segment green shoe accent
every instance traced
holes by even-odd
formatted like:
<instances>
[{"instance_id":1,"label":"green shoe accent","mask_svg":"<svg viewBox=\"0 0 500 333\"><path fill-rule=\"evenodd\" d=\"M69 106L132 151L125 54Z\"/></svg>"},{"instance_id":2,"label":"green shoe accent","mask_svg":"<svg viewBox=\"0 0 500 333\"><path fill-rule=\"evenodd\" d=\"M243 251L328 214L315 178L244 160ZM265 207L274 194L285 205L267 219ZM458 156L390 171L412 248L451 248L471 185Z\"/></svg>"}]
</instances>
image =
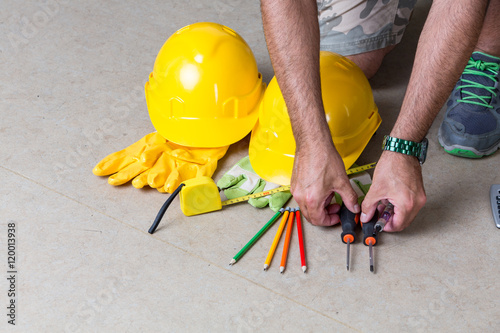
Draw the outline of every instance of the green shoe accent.
<instances>
[{"instance_id":1,"label":"green shoe accent","mask_svg":"<svg viewBox=\"0 0 500 333\"><path fill-rule=\"evenodd\" d=\"M489 156L487 155L478 155L471 151L463 149L457 148L455 148L451 150L444 149L445 151L446 152L452 155L462 157L477 159L482 157L485 156Z\"/></svg>"}]
</instances>

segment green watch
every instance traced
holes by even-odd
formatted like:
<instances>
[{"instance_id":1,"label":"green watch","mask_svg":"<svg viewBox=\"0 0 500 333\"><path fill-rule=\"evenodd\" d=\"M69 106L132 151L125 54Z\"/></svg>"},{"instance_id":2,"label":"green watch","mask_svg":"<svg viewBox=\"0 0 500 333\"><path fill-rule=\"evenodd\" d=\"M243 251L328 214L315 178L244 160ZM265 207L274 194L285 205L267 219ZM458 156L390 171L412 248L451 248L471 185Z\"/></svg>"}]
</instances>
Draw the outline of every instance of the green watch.
<instances>
[{"instance_id":1,"label":"green watch","mask_svg":"<svg viewBox=\"0 0 500 333\"><path fill-rule=\"evenodd\" d=\"M421 165L425 162L427 153L428 141L425 137L422 142L417 142L396 138L386 135L383 140L382 149L417 157Z\"/></svg>"}]
</instances>

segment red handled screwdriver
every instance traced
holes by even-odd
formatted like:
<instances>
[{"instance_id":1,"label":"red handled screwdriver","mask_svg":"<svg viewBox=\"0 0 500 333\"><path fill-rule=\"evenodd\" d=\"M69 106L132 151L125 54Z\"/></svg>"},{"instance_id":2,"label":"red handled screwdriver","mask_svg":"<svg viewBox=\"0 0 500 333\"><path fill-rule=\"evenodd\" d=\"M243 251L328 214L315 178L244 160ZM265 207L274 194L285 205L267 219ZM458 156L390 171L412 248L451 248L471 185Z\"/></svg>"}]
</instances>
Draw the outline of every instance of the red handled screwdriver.
<instances>
[{"instance_id":1,"label":"red handled screwdriver","mask_svg":"<svg viewBox=\"0 0 500 333\"><path fill-rule=\"evenodd\" d=\"M374 268L373 251L372 247L377 244L378 234L375 229L375 225L378 219L378 212L375 210L375 214L369 222L361 223L362 227L363 235L363 243L367 246L369 246L369 253L370 271L374 273Z\"/></svg>"},{"instance_id":2,"label":"red handled screwdriver","mask_svg":"<svg viewBox=\"0 0 500 333\"><path fill-rule=\"evenodd\" d=\"M350 244L355 242L355 230L357 225L359 221L359 214L352 213L343 203L340 210L340 218L342 229L341 239L343 243L347 244L347 248L346 267L349 272L350 256Z\"/></svg>"}]
</instances>

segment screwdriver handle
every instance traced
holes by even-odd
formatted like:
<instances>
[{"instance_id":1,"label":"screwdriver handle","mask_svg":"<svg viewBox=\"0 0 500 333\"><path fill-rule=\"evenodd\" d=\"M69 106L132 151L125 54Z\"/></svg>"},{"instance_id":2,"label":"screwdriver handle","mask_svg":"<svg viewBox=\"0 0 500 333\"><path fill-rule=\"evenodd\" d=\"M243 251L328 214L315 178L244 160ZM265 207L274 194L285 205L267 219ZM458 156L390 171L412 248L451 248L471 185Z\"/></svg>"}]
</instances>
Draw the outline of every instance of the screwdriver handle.
<instances>
[{"instance_id":1,"label":"screwdriver handle","mask_svg":"<svg viewBox=\"0 0 500 333\"><path fill-rule=\"evenodd\" d=\"M361 223L362 227L363 235L363 243L367 246L371 245L374 246L377 244L378 234L375 230L375 225L378 219L378 211L375 211L374 215L370 221L369 222Z\"/></svg>"},{"instance_id":2,"label":"screwdriver handle","mask_svg":"<svg viewBox=\"0 0 500 333\"><path fill-rule=\"evenodd\" d=\"M339 212L342 229L341 239L343 243L347 243L349 241L351 244L355 242L355 228L359 221L359 214L352 213L343 203Z\"/></svg>"}]
</instances>

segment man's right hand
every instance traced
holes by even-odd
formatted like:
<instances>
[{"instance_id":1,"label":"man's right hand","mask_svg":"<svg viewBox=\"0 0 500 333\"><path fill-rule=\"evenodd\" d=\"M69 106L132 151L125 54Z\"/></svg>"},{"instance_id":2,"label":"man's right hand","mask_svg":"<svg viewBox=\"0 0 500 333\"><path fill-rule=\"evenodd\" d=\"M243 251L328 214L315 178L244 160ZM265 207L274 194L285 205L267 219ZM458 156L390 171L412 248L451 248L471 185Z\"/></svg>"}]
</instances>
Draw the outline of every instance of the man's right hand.
<instances>
[{"instance_id":1,"label":"man's right hand","mask_svg":"<svg viewBox=\"0 0 500 333\"><path fill-rule=\"evenodd\" d=\"M357 201L357 196L351 185L346 173L343 161L334 146L331 139L321 142L304 143L297 147L295 156L291 182L291 191L302 212L306 219L314 225L323 226L330 226L338 223L340 220L338 213L341 206L335 203L331 204L335 191L341 196L343 201L349 210L355 213L360 213L360 208Z\"/></svg>"}]
</instances>

